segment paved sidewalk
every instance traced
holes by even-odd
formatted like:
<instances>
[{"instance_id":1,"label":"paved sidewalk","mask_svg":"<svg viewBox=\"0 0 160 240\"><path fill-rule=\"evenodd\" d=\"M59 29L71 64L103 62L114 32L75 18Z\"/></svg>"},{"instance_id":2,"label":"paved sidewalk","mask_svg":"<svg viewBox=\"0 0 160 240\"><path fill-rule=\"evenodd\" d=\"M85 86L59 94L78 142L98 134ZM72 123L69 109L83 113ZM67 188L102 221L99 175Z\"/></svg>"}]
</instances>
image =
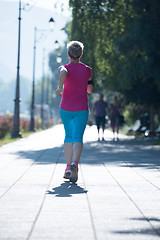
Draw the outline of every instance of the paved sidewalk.
<instances>
[{"instance_id":1,"label":"paved sidewalk","mask_svg":"<svg viewBox=\"0 0 160 240\"><path fill-rule=\"evenodd\" d=\"M156 240L160 239L160 147L156 146L152 146L145 142L138 141L121 135L119 143L111 141L111 132L106 130L105 133L106 142L96 142L97 134L95 126L87 127L84 138L84 148L79 168L79 179L76 185L71 184L63 179L63 175L65 168L65 163L63 149L64 130L62 125L58 125L53 128L42 132L36 133L26 138L4 146L0 148L0 240L64 240L68 239L85 240Z\"/></svg>"}]
</instances>

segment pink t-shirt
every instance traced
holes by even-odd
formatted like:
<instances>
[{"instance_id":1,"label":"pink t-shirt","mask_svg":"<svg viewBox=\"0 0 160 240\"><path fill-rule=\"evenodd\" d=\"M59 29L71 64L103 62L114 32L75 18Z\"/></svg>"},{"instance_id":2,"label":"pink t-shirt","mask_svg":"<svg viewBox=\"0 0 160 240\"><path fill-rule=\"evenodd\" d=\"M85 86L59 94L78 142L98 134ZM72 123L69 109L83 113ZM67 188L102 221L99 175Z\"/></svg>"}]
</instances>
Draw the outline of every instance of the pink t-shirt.
<instances>
[{"instance_id":1,"label":"pink t-shirt","mask_svg":"<svg viewBox=\"0 0 160 240\"><path fill-rule=\"evenodd\" d=\"M64 84L64 88L60 106L61 109L68 111L79 111L88 110L88 106L87 89L88 81L91 76L92 69L88 66L80 62L81 63L70 63L63 66L68 70L68 71L66 79Z\"/></svg>"}]
</instances>

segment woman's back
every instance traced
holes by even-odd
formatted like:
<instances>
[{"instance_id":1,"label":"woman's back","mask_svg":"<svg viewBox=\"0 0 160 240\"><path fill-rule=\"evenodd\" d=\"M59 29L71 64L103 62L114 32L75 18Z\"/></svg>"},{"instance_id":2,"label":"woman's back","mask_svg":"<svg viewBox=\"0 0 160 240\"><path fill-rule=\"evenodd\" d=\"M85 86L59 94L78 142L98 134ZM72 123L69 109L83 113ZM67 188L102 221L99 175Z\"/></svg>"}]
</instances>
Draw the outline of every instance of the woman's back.
<instances>
[{"instance_id":1,"label":"woman's back","mask_svg":"<svg viewBox=\"0 0 160 240\"><path fill-rule=\"evenodd\" d=\"M91 68L84 64L80 62L81 63L71 63L64 65L68 72L67 75L64 85L64 90L62 98L60 107L64 110L71 111L79 111L88 110L87 90L88 80L91 76Z\"/></svg>"}]
</instances>

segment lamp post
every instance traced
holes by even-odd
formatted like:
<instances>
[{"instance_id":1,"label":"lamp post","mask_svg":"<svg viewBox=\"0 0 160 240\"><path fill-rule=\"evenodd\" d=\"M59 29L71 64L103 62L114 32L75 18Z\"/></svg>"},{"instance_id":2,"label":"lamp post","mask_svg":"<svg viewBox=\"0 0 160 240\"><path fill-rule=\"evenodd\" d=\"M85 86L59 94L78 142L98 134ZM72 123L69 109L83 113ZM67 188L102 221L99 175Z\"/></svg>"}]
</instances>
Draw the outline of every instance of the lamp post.
<instances>
[{"instance_id":1,"label":"lamp post","mask_svg":"<svg viewBox=\"0 0 160 240\"><path fill-rule=\"evenodd\" d=\"M44 127L44 85L45 71L45 49L43 49L43 53L42 66L42 77L41 92L41 126L43 130Z\"/></svg>"},{"instance_id":2,"label":"lamp post","mask_svg":"<svg viewBox=\"0 0 160 240\"><path fill-rule=\"evenodd\" d=\"M46 104L49 105L49 88L50 82L50 78L48 75L47 79L47 83L46 96ZM59 49L59 43L57 39L54 43L54 49L57 50ZM58 63L61 63L62 59L60 55L56 58L56 62Z\"/></svg>"},{"instance_id":3,"label":"lamp post","mask_svg":"<svg viewBox=\"0 0 160 240\"><path fill-rule=\"evenodd\" d=\"M19 108L20 99L19 95L20 87L20 73L19 75L20 69L20 48L21 32L21 0L19 0L19 12L18 23L19 21L18 28L18 46L17 63L17 69L16 86L16 92L14 102L15 102L14 111L14 117L13 128L11 133L11 137L13 138L22 137L20 131L20 127Z\"/></svg>"},{"instance_id":4,"label":"lamp post","mask_svg":"<svg viewBox=\"0 0 160 240\"><path fill-rule=\"evenodd\" d=\"M62 58L61 55L57 55L59 56L56 58L57 63L60 64L62 62Z\"/></svg>"},{"instance_id":5,"label":"lamp post","mask_svg":"<svg viewBox=\"0 0 160 240\"><path fill-rule=\"evenodd\" d=\"M21 6L21 0L19 0L19 9L18 26L18 45L17 62L17 68L16 85L16 89L14 103L14 111L13 128L11 133L11 137L13 138L22 137L21 133L20 132L20 98L20 55L21 37L21 10L27 11L31 10L32 6L31 7L29 3L24 4L23 9Z\"/></svg>"},{"instance_id":6,"label":"lamp post","mask_svg":"<svg viewBox=\"0 0 160 240\"><path fill-rule=\"evenodd\" d=\"M42 130L45 126L44 125L44 115L46 118L45 114L46 116L44 109L44 96L45 80L45 62L46 58L45 53L46 53L46 49L44 47L43 52L42 67L42 77L41 92L41 124ZM47 88L46 95L46 104L48 107L49 103L49 78L47 79L46 88ZM59 48L59 44L57 40L56 39L54 46L56 50ZM62 60L60 55L57 62L59 61L59 64Z\"/></svg>"},{"instance_id":7,"label":"lamp post","mask_svg":"<svg viewBox=\"0 0 160 240\"><path fill-rule=\"evenodd\" d=\"M46 98L46 104L49 105L49 96L50 98L49 94L50 82L50 78L48 74L47 79L47 85Z\"/></svg>"},{"instance_id":8,"label":"lamp post","mask_svg":"<svg viewBox=\"0 0 160 240\"><path fill-rule=\"evenodd\" d=\"M36 54L36 45L37 33L37 29L35 26L34 31L34 40L33 55L33 73L32 88L32 94L31 109L31 114L30 127L30 131L35 131L34 123L34 119L35 105L35 70Z\"/></svg>"},{"instance_id":9,"label":"lamp post","mask_svg":"<svg viewBox=\"0 0 160 240\"><path fill-rule=\"evenodd\" d=\"M56 50L59 49L59 42L56 40L54 44L54 46Z\"/></svg>"},{"instance_id":10,"label":"lamp post","mask_svg":"<svg viewBox=\"0 0 160 240\"><path fill-rule=\"evenodd\" d=\"M54 23L54 19L52 18L50 18L49 22L50 26L50 30L45 30L37 29L35 26L34 31L34 39L33 56L33 72L32 89L32 95L31 108L31 112L30 127L30 131L35 131L35 75L36 59L36 53L37 37L37 32L45 32L52 31L53 29ZM42 111L41 109L41 111L41 118L43 114Z\"/></svg>"}]
</instances>

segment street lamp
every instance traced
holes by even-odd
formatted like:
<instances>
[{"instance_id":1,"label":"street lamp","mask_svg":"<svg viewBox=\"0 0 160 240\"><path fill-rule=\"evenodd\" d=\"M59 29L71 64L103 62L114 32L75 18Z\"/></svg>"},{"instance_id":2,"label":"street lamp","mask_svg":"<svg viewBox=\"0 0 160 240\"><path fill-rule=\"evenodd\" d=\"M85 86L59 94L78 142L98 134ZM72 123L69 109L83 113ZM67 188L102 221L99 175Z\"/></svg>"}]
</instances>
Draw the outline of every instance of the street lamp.
<instances>
[{"instance_id":1,"label":"street lamp","mask_svg":"<svg viewBox=\"0 0 160 240\"><path fill-rule=\"evenodd\" d=\"M55 22L53 18L50 18L49 23L51 31L52 30L53 30Z\"/></svg>"},{"instance_id":2,"label":"street lamp","mask_svg":"<svg viewBox=\"0 0 160 240\"><path fill-rule=\"evenodd\" d=\"M19 110L19 105L20 101L19 94L20 75L19 76L20 64L20 45L21 29L21 0L19 0L19 13L18 22L19 20L18 29L18 46L17 63L17 69L16 86L16 95L14 100L15 104L14 109L14 118L13 127L11 135L12 138L21 137L22 137L20 131L20 127Z\"/></svg>"},{"instance_id":3,"label":"street lamp","mask_svg":"<svg viewBox=\"0 0 160 240\"><path fill-rule=\"evenodd\" d=\"M43 130L44 127L44 85L45 71L45 47L43 50L42 68L42 78L41 93L41 126Z\"/></svg>"},{"instance_id":4,"label":"street lamp","mask_svg":"<svg viewBox=\"0 0 160 240\"><path fill-rule=\"evenodd\" d=\"M47 84L46 99L46 104L49 105L49 98L50 92L49 94L50 82L50 78L48 75L47 80ZM56 61L59 65L62 61L61 55L58 55L57 59L56 57ZM54 44L54 47L56 50L59 49L59 42L56 40Z\"/></svg>"},{"instance_id":5,"label":"street lamp","mask_svg":"<svg viewBox=\"0 0 160 240\"><path fill-rule=\"evenodd\" d=\"M36 49L37 33L37 29L35 26L34 31L34 40L33 55L33 74L32 89L32 94L31 109L31 114L30 127L30 131L35 131L34 124L34 120L35 104L35 70L36 54Z\"/></svg>"},{"instance_id":6,"label":"street lamp","mask_svg":"<svg viewBox=\"0 0 160 240\"><path fill-rule=\"evenodd\" d=\"M54 23L55 23L53 18L50 18L49 22L50 28L50 30L47 30L37 29L35 26L34 31L34 39L33 56L33 74L32 89L32 93L31 110L31 114L30 127L30 131L35 131L35 123L34 119L35 111L35 75L36 59L36 53L37 37L37 32L45 32L52 31L53 29ZM41 118L43 114L42 111L41 109L41 111Z\"/></svg>"},{"instance_id":7,"label":"street lamp","mask_svg":"<svg viewBox=\"0 0 160 240\"><path fill-rule=\"evenodd\" d=\"M44 114L45 116L44 112L45 114L44 109L44 90L45 82L44 84L45 80L45 58L46 60L45 56L46 58L45 54L46 50L44 47L43 52L42 68L42 77L41 92L41 126L43 130L44 126ZM47 80L46 88L47 86L46 100L46 104L48 107L49 101L49 77ZM54 46L55 49L57 50L59 47L59 43L56 39ZM62 61L62 60L61 56L58 56L56 60L58 64L59 63Z\"/></svg>"},{"instance_id":8,"label":"street lamp","mask_svg":"<svg viewBox=\"0 0 160 240\"><path fill-rule=\"evenodd\" d=\"M30 4L26 3L22 9L21 6L21 0L19 0L19 9L18 26L18 45L17 62L17 68L16 85L16 90L14 102L15 102L14 107L14 111L13 128L11 133L11 137L13 138L22 137L21 133L20 132L20 98L20 64L20 52L21 34L21 10L25 10L29 11L32 7ZM27 6L28 10L26 8ZM28 7L29 6L29 9Z\"/></svg>"},{"instance_id":9,"label":"street lamp","mask_svg":"<svg viewBox=\"0 0 160 240\"><path fill-rule=\"evenodd\" d=\"M62 61L62 59L61 55L58 55L57 59L56 60L59 65Z\"/></svg>"},{"instance_id":10,"label":"street lamp","mask_svg":"<svg viewBox=\"0 0 160 240\"><path fill-rule=\"evenodd\" d=\"M59 42L56 40L54 44L54 46L56 50L59 49Z\"/></svg>"}]
</instances>

